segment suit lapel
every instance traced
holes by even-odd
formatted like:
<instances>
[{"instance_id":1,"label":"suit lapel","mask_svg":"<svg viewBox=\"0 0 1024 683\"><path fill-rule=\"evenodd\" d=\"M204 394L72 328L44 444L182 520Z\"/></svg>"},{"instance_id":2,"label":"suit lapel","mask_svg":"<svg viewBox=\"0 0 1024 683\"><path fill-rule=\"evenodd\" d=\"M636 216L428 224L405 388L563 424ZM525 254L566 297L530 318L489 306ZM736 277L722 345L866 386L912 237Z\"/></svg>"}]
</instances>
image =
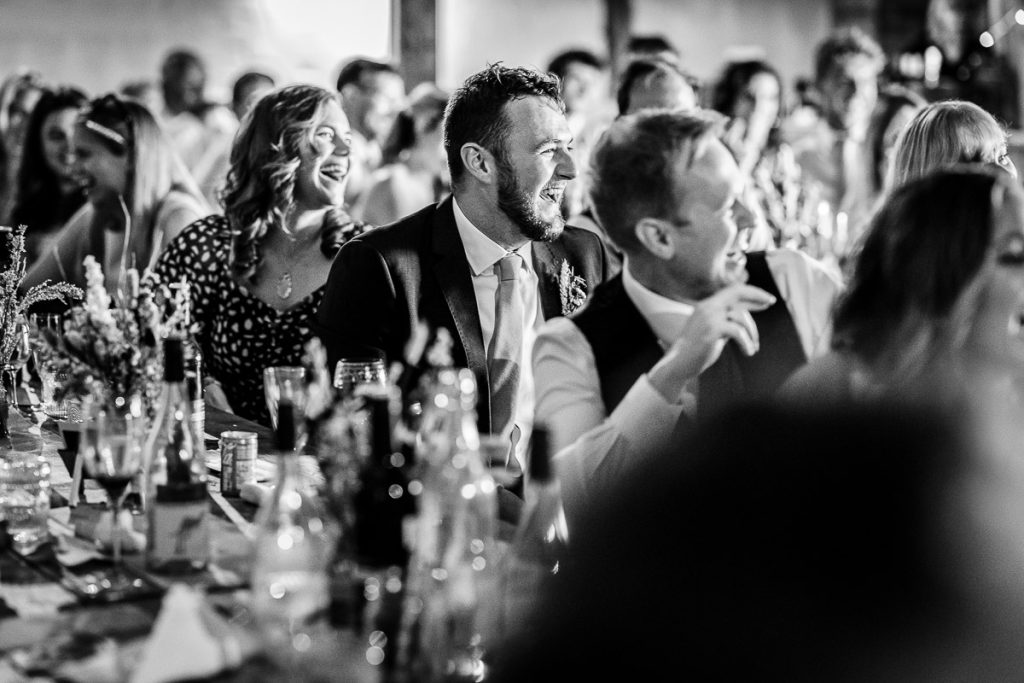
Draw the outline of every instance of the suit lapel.
<instances>
[{"instance_id":1,"label":"suit lapel","mask_svg":"<svg viewBox=\"0 0 1024 683\"><path fill-rule=\"evenodd\" d=\"M562 312L561 299L559 289L559 269L562 261L565 257L564 248L557 242L533 242L532 249L534 268L537 274L540 299L543 315L545 320L561 316Z\"/></svg>"},{"instance_id":2,"label":"suit lapel","mask_svg":"<svg viewBox=\"0 0 1024 683\"><path fill-rule=\"evenodd\" d=\"M433 219L433 271L438 281L455 325L455 331L466 353L468 367L479 376L486 376L486 357L476 301L469 266L454 218L451 198L449 197L440 206ZM485 385L478 392L480 396L486 395Z\"/></svg>"}]
</instances>

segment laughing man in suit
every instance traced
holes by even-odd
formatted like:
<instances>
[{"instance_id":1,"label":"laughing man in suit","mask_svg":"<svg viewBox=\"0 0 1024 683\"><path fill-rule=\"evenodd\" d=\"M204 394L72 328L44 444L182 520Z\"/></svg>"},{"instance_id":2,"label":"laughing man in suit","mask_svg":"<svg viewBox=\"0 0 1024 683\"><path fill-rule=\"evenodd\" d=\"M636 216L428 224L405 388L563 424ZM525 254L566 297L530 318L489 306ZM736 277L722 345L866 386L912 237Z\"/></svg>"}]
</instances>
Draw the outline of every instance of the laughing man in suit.
<instances>
[{"instance_id":1,"label":"laughing man in suit","mask_svg":"<svg viewBox=\"0 0 1024 683\"><path fill-rule=\"evenodd\" d=\"M560 211L562 192L577 172L571 154L571 136L556 78L532 70L493 65L473 75L451 97L444 118L444 141L454 196L350 241L336 256L316 322L332 365L346 355L383 354L388 362L403 358L403 350L419 319L452 332L454 364L474 370L478 385L478 415L481 432L510 435L510 468L523 464L533 420L533 378L529 361L535 330L546 320L569 313L589 291L605 279L606 257L600 239L591 232L566 226ZM514 352L500 351L511 338Z\"/></svg>"}]
</instances>

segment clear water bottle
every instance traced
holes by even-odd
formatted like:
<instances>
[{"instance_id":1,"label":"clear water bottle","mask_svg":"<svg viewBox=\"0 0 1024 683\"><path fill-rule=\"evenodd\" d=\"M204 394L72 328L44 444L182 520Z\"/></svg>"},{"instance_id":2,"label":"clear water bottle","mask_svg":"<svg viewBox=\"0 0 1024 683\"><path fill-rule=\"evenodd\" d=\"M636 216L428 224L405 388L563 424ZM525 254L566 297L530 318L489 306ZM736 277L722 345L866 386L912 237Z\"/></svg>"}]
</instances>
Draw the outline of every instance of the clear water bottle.
<instances>
[{"instance_id":1,"label":"clear water bottle","mask_svg":"<svg viewBox=\"0 0 1024 683\"><path fill-rule=\"evenodd\" d=\"M32 454L12 452L0 458L0 518L6 520L14 549L21 554L29 554L49 539L47 521L50 504L51 469L49 463L41 457Z\"/></svg>"},{"instance_id":2,"label":"clear water bottle","mask_svg":"<svg viewBox=\"0 0 1024 683\"><path fill-rule=\"evenodd\" d=\"M336 530L323 509L320 500L309 488L304 480L296 448L297 411L289 399L281 399L275 439L278 456L278 481L270 498L261 505L256 522L256 534L253 545L251 583L254 615L265 642L275 656L281 657L305 651L331 638L328 621L330 598L328 570L336 543Z\"/></svg>"}]
</instances>

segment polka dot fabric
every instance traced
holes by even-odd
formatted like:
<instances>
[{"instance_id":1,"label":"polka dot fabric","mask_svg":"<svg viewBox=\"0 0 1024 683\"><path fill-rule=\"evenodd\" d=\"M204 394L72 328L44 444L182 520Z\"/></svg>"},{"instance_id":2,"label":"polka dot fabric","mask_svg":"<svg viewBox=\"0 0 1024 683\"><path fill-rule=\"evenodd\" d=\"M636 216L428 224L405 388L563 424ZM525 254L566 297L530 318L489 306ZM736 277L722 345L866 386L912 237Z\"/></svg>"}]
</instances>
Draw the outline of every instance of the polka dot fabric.
<instances>
[{"instance_id":1,"label":"polka dot fabric","mask_svg":"<svg viewBox=\"0 0 1024 683\"><path fill-rule=\"evenodd\" d=\"M270 427L269 415L266 408L262 380L262 369L276 365L299 365L301 361L304 345L313 336L309 325L323 297L324 287L319 288L290 310L280 312L249 293L247 289L234 280L229 266L230 232L227 221L223 216L215 215L196 221L170 243L154 269L163 282L174 282L185 276L191 284L194 317L199 328L196 336L202 350L205 375L220 382L234 413Z\"/></svg>"}]
</instances>

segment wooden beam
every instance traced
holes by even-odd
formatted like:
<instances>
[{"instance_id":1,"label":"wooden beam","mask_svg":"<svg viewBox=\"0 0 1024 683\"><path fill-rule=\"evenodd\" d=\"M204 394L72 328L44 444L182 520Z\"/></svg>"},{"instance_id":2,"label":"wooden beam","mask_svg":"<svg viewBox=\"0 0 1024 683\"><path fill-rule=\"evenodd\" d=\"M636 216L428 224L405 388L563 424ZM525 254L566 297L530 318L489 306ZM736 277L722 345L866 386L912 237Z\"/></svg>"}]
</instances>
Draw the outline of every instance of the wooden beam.
<instances>
[{"instance_id":1,"label":"wooden beam","mask_svg":"<svg viewBox=\"0 0 1024 683\"><path fill-rule=\"evenodd\" d=\"M392 5L394 16L393 23L397 47L395 56L408 89L424 81L435 82L437 77L437 0L393 0Z\"/></svg>"},{"instance_id":2,"label":"wooden beam","mask_svg":"<svg viewBox=\"0 0 1024 683\"><path fill-rule=\"evenodd\" d=\"M629 38L632 32L633 0L604 0L606 22L605 26L608 49L608 57L611 77L610 82L614 91L620 75L626 66L625 62Z\"/></svg>"}]
</instances>

